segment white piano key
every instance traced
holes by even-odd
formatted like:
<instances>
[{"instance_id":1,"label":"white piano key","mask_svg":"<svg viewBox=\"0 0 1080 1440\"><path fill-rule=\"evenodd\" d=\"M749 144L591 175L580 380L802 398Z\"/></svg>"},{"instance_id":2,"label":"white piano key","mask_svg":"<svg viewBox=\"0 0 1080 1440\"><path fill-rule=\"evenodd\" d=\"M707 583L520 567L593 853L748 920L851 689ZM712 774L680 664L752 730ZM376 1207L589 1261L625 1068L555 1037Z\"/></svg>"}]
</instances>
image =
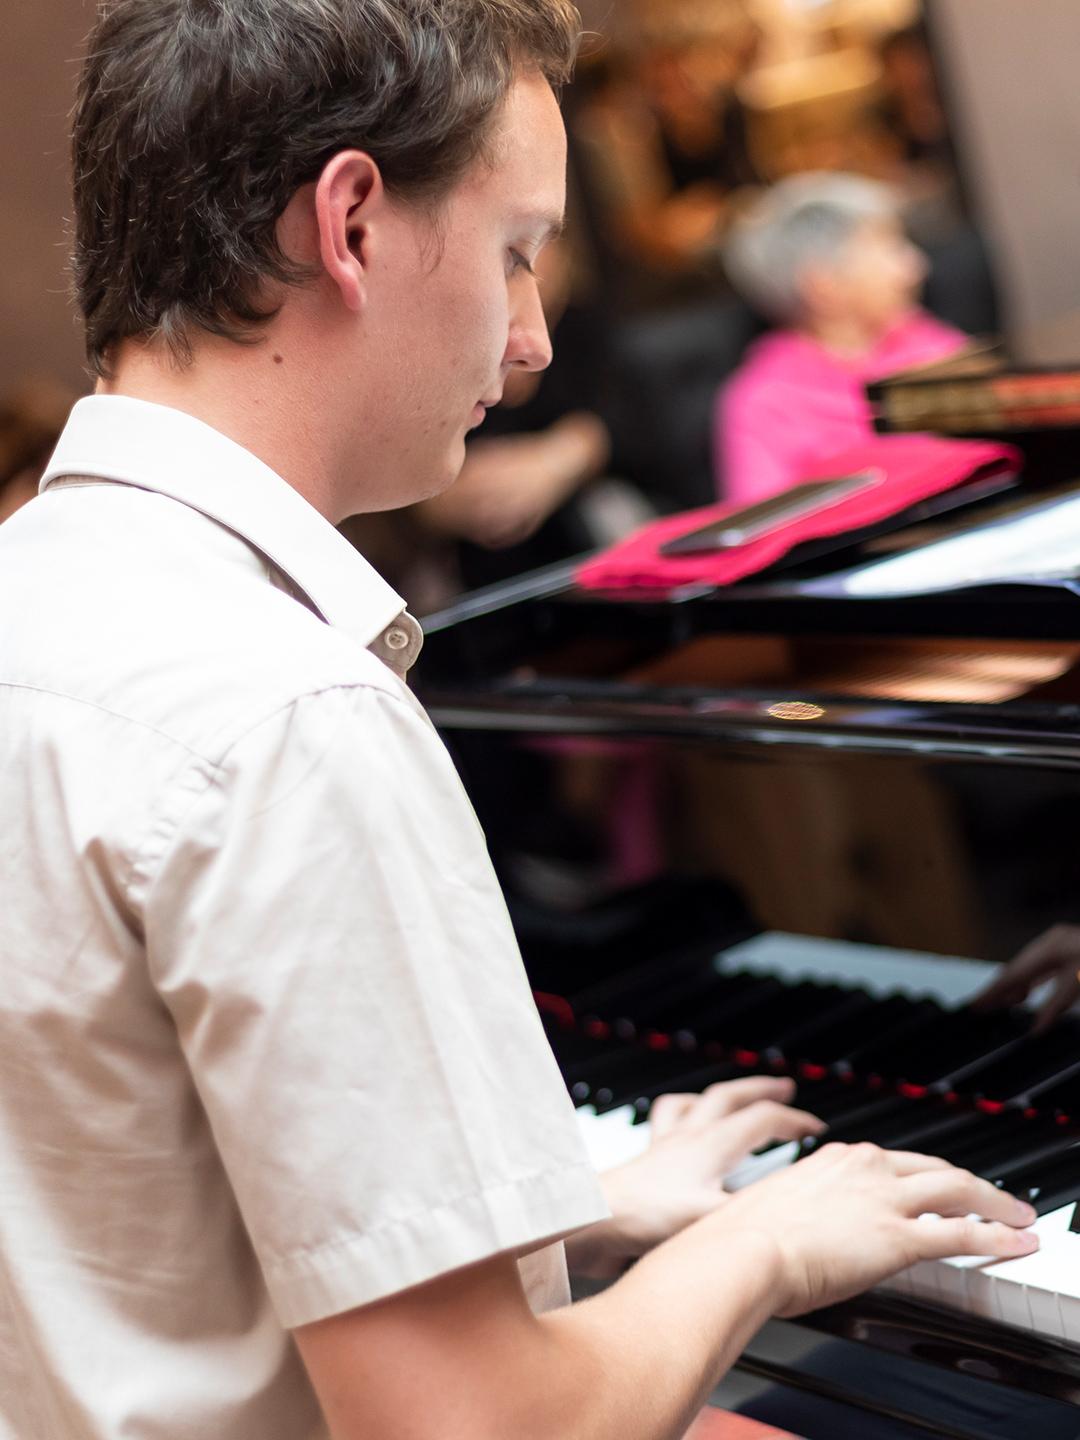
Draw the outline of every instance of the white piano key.
<instances>
[{"instance_id":1,"label":"white piano key","mask_svg":"<svg viewBox=\"0 0 1080 1440\"><path fill-rule=\"evenodd\" d=\"M879 997L898 990L910 995L928 995L947 1005L962 1004L980 990L997 971L997 966L984 961L771 931L739 943L718 955L715 964L718 971L746 970L756 973L776 975L790 982L813 980L851 984Z\"/></svg>"},{"instance_id":2,"label":"white piano key","mask_svg":"<svg viewBox=\"0 0 1080 1440\"><path fill-rule=\"evenodd\" d=\"M989 1262L988 1257L970 1256L959 1256L936 1262L929 1262L937 1283L938 1299L951 1308L992 1318L993 1303L981 1282L981 1271Z\"/></svg>"},{"instance_id":3,"label":"white piano key","mask_svg":"<svg viewBox=\"0 0 1080 1440\"><path fill-rule=\"evenodd\" d=\"M998 1317L1006 1323L1061 1339L1080 1341L1080 1237L1068 1230L1076 1207L1073 1203L1040 1218L1032 1228L1040 1240L1040 1250L1029 1256L993 1264L985 1272L994 1289Z\"/></svg>"},{"instance_id":4,"label":"white piano key","mask_svg":"<svg viewBox=\"0 0 1080 1440\"><path fill-rule=\"evenodd\" d=\"M1025 1288L1032 1330L1055 1339L1072 1340L1074 1344L1080 1336L1077 1332L1070 1333L1066 1328L1062 1312L1061 1299L1054 1287L1055 1282L1055 1271L1051 1266L1043 1264L1041 1276L1033 1277L1035 1283L1026 1283Z\"/></svg>"},{"instance_id":5,"label":"white piano key","mask_svg":"<svg viewBox=\"0 0 1080 1440\"><path fill-rule=\"evenodd\" d=\"M931 1263L921 1262L903 1271L896 1279L900 1282L895 1288L916 1299L937 1303L939 1299L939 1284L936 1269Z\"/></svg>"},{"instance_id":6,"label":"white piano key","mask_svg":"<svg viewBox=\"0 0 1080 1440\"><path fill-rule=\"evenodd\" d=\"M634 1125L635 1112L632 1106L626 1106L598 1115L592 1106L578 1108L577 1115L580 1129L590 1159L598 1172L614 1168L637 1158L648 1148L651 1136L649 1124Z\"/></svg>"},{"instance_id":7,"label":"white piano key","mask_svg":"<svg viewBox=\"0 0 1080 1440\"><path fill-rule=\"evenodd\" d=\"M897 1273L883 1281L876 1288L881 1291L905 1295L911 1294L911 1270L909 1269Z\"/></svg>"},{"instance_id":8,"label":"white piano key","mask_svg":"<svg viewBox=\"0 0 1080 1440\"><path fill-rule=\"evenodd\" d=\"M935 1283L939 1302L953 1309L1052 1337L1080 1339L1080 1237L1068 1232L1074 1208L1071 1204L1038 1220L1032 1228L1040 1237L1041 1250L1012 1261L995 1261L988 1257L963 1256L917 1266L906 1272L908 1293L932 1301Z\"/></svg>"},{"instance_id":9,"label":"white piano key","mask_svg":"<svg viewBox=\"0 0 1080 1440\"><path fill-rule=\"evenodd\" d=\"M794 1162L799 1150L799 1142L790 1142L774 1147L760 1155L751 1155L724 1179L724 1188L732 1192L740 1190L786 1167Z\"/></svg>"}]
</instances>

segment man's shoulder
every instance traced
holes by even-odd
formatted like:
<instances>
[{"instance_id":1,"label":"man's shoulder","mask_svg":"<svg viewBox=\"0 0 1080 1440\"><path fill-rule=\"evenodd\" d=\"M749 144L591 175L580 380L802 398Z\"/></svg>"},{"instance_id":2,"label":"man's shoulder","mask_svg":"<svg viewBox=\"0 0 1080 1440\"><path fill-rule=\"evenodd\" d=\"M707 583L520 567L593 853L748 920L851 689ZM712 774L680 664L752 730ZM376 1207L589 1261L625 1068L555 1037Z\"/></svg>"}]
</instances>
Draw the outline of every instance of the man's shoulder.
<instances>
[{"instance_id":1,"label":"man's shoulder","mask_svg":"<svg viewBox=\"0 0 1080 1440\"><path fill-rule=\"evenodd\" d=\"M102 708L213 760L235 737L267 715L315 692L362 685L401 699L402 683L377 657L271 582L269 569L242 540L199 515L150 494L145 504L168 506L168 525L98 525L99 503L70 506L60 524L46 511L50 498L35 502L0 531L0 604L7 616L0 681L36 689L63 701Z\"/></svg>"}]
</instances>

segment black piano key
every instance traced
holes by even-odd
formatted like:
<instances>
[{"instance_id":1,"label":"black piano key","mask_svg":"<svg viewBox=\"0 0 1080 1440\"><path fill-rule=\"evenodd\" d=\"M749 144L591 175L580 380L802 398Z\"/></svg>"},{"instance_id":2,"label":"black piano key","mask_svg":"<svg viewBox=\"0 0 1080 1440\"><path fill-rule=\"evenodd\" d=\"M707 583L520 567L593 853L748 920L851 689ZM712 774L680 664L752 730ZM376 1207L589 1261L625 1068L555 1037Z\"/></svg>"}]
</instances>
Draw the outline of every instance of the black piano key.
<instances>
[{"instance_id":1,"label":"black piano key","mask_svg":"<svg viewBox=\"0 0 1080 1440\"><path fill-rule=\"evenodd\" d=\"M593 1055L582 1055L562 1066L564 1078L570 1087L583 1086L592 1089L612 1079L618 1080L641 1070L642 1065L652 1057L659 1055L665 1058L671 1053L671 1046L666 1046L661 1050L655 1050L635 1042L611 1040L599 1043Z\"/></svg>"},{"instance_id":2,"label":"black piano key","mask_svg":"<svg viewBox=\"0 0 1080 1440\"><path fill-rule=\"evenodd\" d=\"M944 1025L927 1045L921 1041L899 1075L907 1083L959 1088L990 1057L1017 1043L1029 1023L1029 1019L1012 1013L981 1015L965 1010L952 1013L949 1017L952 1023Z\"/></svg>"},{"instance_id":3,"label":"black piano key","mask_svg":"<svg viewBox=\"0 0 1080 1440\"><path fill-rule=\"evenodd\" d=\"M1003 1102L1025 1097L1037 1087L1046 1087L1080 1067L1080 1028L1069 1024L1057 1026L1047 1034L1025 1037L1022 1043L1005 1056L986 1065L978 1074L970 1076L965 1082L965 1087L988 1099Z\"/></svg>"},{"instance_id":4,"label":"black piano key","mask_svg":"<svg viewBox=\"0 0 1080 1440\"><path fill-rule=\"evenodd\" d=\"M594 1041L592 1049L576 1049L574 1054L568 1056L557 1042L552 1046L567 1084L572 1086L579 1083L591 1084L609 1072L621 1073L625 1068L636 1063L636 1058L646 1052L644 1046L610 1038L603 1041Z\"/></svg>"},{"instance_id":5,"label":"black piano key","mask_svg":"<svg viewBox=\"0 0 1080 1440\"><path fill-rule=\"evenodd\" d=\"M1080 1071L1069 1071L1049 1085L1041 1087L1032 1097L1032 1105L1047 1116L1059 1115L1076 1116L1080 1122Z\"/></svg>"},{"instance_id":6,"label":"black piano key","mask_svg":"<svg viewBox=\"0 0 1080 1440\"><path fill-rule=\"evenodd\" d=\"M751 1018L770 1011L784 1001L791 988L775 976L758 977L735 996L718 994L691 1014L682 1017L677 1028L692 1032L701 1044L710 1041L722 1044L743 1047L744 1028Z\"/></svg>"},{"instance_id":7,"label":"black piano key","mask_svg":"<svg viewBox=\"0 0 1080 1440\"><path fill-rule=\"evenodd\" d=\"M870 1100L864 1092L857 1103L843 1116L831 1125L821 1136L813 1137L803 1142L802 1153L807 1153L829 1143L858 1143L867 1139L867 1130L893 1116L909 1112L916 1102L893 1094Z\"/></svg>"},{"instance_id":8,"label":"black piano key","mask_svg":"<svg viewBox=\"0 0 1080 1440\"><path fill-rule=\"evenodd\" d=\"M1067 1179L1062 1179L1053 1186L1045 1188L1038 1193L1022 1194L1018 1198L1026 1199L1039 1216L1050 1214L1080 1199L1080 1173Z\"/></svg>"},{"instance_id":9,"label":"black piano key","mask_svg":"<svg viewBox=\"0 0 1080 1440\"><path fill-rule=\"evenodd\" d=\"M624 1009L619 1013L627 1015L642 1027L663 1031L693 1029L696 1017L706 1011L734 1012L738 1008L745 1008L744 1001L749 997L781 992L784 984L775 977L740 973L728 977L714 973L696 986L685 986L681 990L657 998L654 1002Z\"/></svg>"},{"instance_id":10,"label":"black piano key","mask_svg":"<svg viewBox=\"0 0 1080 1440\"><path fill-rule=\"evenodd\" d=\"M774 989L763 991L755 1004L745 1004L734 1010L723 1007L706 1016L696 1018L688 1026L702 1044L711 1041L747 1051L761 1051L778 1040L787 1028L836 1002L833 993L813 982L786 985L777 981Z\"/></svg>"},{"instance_id":11,"label":"black piano key","mask_svg":"<svg viewBox=\"0 0 1080 1440\"><path fill-rule=\"evenodd\" d=\"M980 1166L977 1172L984 1178L1009 1189L1017 1178L1022 1178L1036 1166L1061 1158L1066 1158L1069 1152L1077 1143L1075 1135L1065 1133L1058 1127L1051 1125L1032 1126L1033 1134L1013 1148L1013 1152L995 1163L986 1163Z\"/></svg>"},{"instance_id":12,"label":"black piano key","mask_svg":"<svg viewBox=\"0 0 1080 1440\"><path fill-rule=\"evenodd\" d=\"M585 1015L594 1014L607 1017L637 1010L644 1006L664 1003L664 996L677 994L682 987L714 983L720 978L711 955L700 954L681 961L659 960L639 968L629 975L624 973L584 988L569 997L577 1014Z\"/></svg>"},{"instance_id":13,"label":"black piano key","mask_svg":"<svg viewBox=\"0 0 1080 1440\"><path fill-rule=\"evenodd\" d=\"M681 1073L675 1076L638 1084L632 1103L641 1119L647 1118L654 1101L665 1093L692 1093L699 1094L711 1085L742 1077L747 1073L743 1068L727 1062L718 1062Z\"/></svg>"},{"instance_id":14,"label":"black piano key","mask_svg":"<svg viewBox=\"0 0 1080 1440\"><path fill-rule=\"evenodd\" d=\"M883 1006L888 1004L860 990L845 990L828 1013L807 1018L803 1025L797 1025L788 1031L778 1049L787 1059L828 1066L845 1055L871 1029L881 1029Z\"/></svg>"},{"instance_id":15,"label":"black piano key","mask_svg":"<svg viewBox=\"0 0 1080 1440\"><path fill-rule=\"evenodd\" d=\"M1017 1177L1009 1187L1012 1193L1032 1204L1040 1214L1048 1213L1080 1197L1080 1141L1065 1156L1042 1166L1035 1167L1023 1176Z\"/></svg>"},{"instance_id":16,"label":"black piano key","mask_svg":"<svg viewBox=\"0 0 1080 1440\"><path fill-rule=\"evenodd\" d=\"M866 1090L837 1077L827 1075L817 1080L799 1079L792 1103L798 1108L809 1111L824 1121L831 1123L833 1119L847 1114L858 1104L866 1103L868 1094Z\"/></svg>"},{"instance_id":17,"label":"black piano key","mask_svg":"<svg viewBox=\"0 0 1080 1440\"><path fill-rule=\"evenodd\" d=\"M556 1024L550 1025L545 1022L544 1028L551 1048L560 1065L564 1070L577 1064L587 1064L606 1053L616 1053L626 1048L624 1042L603 1041L588 1035L577 1029L565 1029Z\"/></svg>"},{"instance_id":18,"label":"black piano key","mask_svg":"<svg viewBox=\"0 0 1080 1440\"><path fill-rule=\"evenodd\" d=\"M918 1038L947 1015L942 1006L932 999L910 1000L902 1007L889 1006L893 1022L885 1028L872 1031L869 1037L856 1044L840 1058L839 1063L847 1070L860 1074L885 1074L895 1058L904 1061L918 1042Z\"/></svg>"},{"instance_id":19,"label":"black piano key","mask_svg":"<svg viewBox=\"0 0 1080 1440\"><path fill-rule=\"evenodd\" d=\"M909 1151L939 1157L944 1146L956 1144L975 1133L986 1117L969 1110L942 1105L940 1101L936 1101L919 1116L910 1118L901 1115L896 1117L892 1133L884 1138L875 1138L875 1142L891 1149Z\"/></svg>"},{"instance_id":20,"label":"black piano key","mask_svg":"<svg viewBox=\"0 0 1080 1440\"><path fill-rule=\"evenodd\" d=\"M740 1033L740 1043L744 1048L783 1051L787 1048L788 1036L804 1029L809 1021L828 1019L849 999L851 991L838 985L820 985L814 982L803 982L790 990L783 998L783 1002L757 1012L747 1018L747 1023Z\"/></svg>"},{"instance_id":21,"label":"black piano key","mask_svg":"<svg viewBox=\"0 0 1080 1440\"><path fill-rule=\"evenodd\" d=\"M1007 1155L1020 1144L1024 1143L1035 1126L1021 1111L1012 1110L998 1115L983 1116L981 1124L951 1140L942 1141L938 1153L945 1160L960 1167L977 1171L980 1164L993 1162Z\"/></svg>"},{"instance_id":22,"label":"black piano key","mask_svg":"<svg viewBox=\"0 0 1080 1440\"><path fill-rule=\"evenodd\" d=\"M633 1103L650 1089L654 1094L683 1091L687 1077L697 1073L697 1061L677 1052L652 1052L642 1050L635 1059L636 1063L613 1069L603 1076L598 1076L590 1099L600 1112Z\"/></svg>"},{"instance_id":23,"label":"black piano key","mask_svg":"<svg viewBox=\"0 0 1080 1440\"><path fill-rule=\"evenodd\" d=\"M1044 1108L1044 1097L1052 1092L1058 1092L1071 1085L1080 1093L1080 1039L1078 1039L1078 1057L1075 1063L1063 1069L1056 1075L1029 1087L1024 1098L1029 1105ZM1052 1106L1049 1113L1053 1113Z\"/></svg>"},{"instance_id":24,"label":"black piano key","mask_svg":"<svg viewBox=\"0 0 1080 1440\"><path fill-rule=\"evenodd\" d=\"M879 1065L879 1072L910 1084L928 1086L940 1082L973 1061L996 1051L1000 1045L1016 1037L1004 1027L1002 1016L982 1017L965 1010L942 1013L928 1024L905 1038Z\"/></svg>"},{"instance_id":25,"label":"black piano key","mask_svg":"<svg viewBox=\"0 0 1080 1440\"><path fill-rule=\"evenodd\" d=\"M762 1047L772 1057L778 1060L799 1055L815 1034L834 1029L855 1011L863 1015L863 1024L867 1023L865 1017L874 1001L864 993L845 985L818 985L802 1006L793 1008L786 1018L770 1027L771 1033L761 1036Z\"/></svg>"},{"instance_id":26,"label":"black piano key","mask_svg":"<svg viewBox=\"0 0 1080 1440\"><path fill-rule=\"evenodd\" d=\"M940 1116L942 1105L940 1099L908 1100L900 1097L901 1102L896 1109L884 1112L863 1122L859 1127L858 1141L864 1141L890 1148L902 1148L893 1141L903 1141L909 1134L920 1132Z\"/></svg>"}]
</instances>

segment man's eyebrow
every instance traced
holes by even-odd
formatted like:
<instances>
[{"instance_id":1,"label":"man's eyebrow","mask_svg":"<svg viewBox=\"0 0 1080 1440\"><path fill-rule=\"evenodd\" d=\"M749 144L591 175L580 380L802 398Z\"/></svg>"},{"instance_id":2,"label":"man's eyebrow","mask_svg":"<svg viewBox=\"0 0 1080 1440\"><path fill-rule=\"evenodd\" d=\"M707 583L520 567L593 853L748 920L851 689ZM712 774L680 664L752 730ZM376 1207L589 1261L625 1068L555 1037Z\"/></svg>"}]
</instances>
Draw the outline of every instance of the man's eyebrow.
<instances>
[{"instance_id":1,"label":"man's eyebrow","mask_svg":"<svg viewBox=\"0 0 1080 1440\"><path fill-rule=\"evenodd\" d=\"M565 214L546 211L540 214L532 212L524 213L518 217L519 223L536 233L539 247L542 248L558 239L566 232L567 222Z\"/></svg>"}]
</instances>

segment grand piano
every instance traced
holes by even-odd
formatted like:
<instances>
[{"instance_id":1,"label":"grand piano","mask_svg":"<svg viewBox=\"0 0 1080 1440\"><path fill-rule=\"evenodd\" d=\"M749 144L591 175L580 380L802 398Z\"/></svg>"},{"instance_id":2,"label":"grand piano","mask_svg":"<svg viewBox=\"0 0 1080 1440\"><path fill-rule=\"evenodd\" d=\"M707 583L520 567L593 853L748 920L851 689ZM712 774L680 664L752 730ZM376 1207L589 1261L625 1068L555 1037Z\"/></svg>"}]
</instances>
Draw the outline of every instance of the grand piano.
<instances>
[{"instance_id":1,"label":"grand piano","mask_svg":"<svg viewBox=\"0 0 1080 1440\"><path fill-rule=\"evenodd\" d=\"M928 596L866 597L816 583L851 557L813 560L756 584L653 595L583 593L566 565L469 597L429 621L417 688L452 751L487 834L552 1044L597 1159L619 1160L642 1146L654 1097L753 1072L793 1075L799 1104L828 1120L831 1136L941 1154L1030 1198L1040 1213L1041 1253L1000 1265L922 1264L879 1290L786 1327L769 1327L740 1362L746 1372L910 1422L913 1432L975 1440L981 1432L915 1412L879 1385L804 1368L799 1337L839 1337L891 1362L1011 1390L1080 1421L1080 1019L1033 1037L1031 1009L982 1014L967 1005L999 963L1054 927L1080 926L1080 596L1068 585L984 585ZM753 1158L729 1183L742 1185L799 1156L791 1145Z\"/></svg>"}]
</instances>

